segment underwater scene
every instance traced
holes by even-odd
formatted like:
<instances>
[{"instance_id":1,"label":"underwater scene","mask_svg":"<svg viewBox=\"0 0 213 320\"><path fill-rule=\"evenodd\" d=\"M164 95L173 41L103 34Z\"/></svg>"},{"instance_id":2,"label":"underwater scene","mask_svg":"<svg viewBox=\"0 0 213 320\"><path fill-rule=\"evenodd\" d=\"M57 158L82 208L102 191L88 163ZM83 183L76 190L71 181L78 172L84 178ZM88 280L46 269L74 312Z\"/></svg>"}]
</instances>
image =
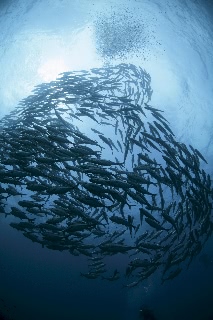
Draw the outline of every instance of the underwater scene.
<instances>
[{"instance_id":1,"label":"underwater scene","mask_svg":"<svg viewBox=\"0 0 213 320\"><path fill-rule=\"evenodd\" d=\"M5 0L0 2L0 71L0 320L66 320L97 319L126 320L213 320L213 237L213 132L212 101L213 65L212 52L213 2L197 0L182 1L102 0L33 0Z\"/></svg>"}]
</instances>

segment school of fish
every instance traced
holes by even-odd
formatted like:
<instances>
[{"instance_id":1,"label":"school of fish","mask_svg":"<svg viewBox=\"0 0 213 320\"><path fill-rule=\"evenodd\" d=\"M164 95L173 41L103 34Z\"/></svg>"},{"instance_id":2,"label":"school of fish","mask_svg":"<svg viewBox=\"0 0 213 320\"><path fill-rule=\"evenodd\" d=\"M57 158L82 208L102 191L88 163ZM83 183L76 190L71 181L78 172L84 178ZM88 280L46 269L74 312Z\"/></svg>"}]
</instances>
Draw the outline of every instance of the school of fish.
<instances>
[{"instance_id":1,"label":"school of fish","mask_svg":"<svg viewBox=\"0 0 213 320\"><path fill-rule=\"evenodd\" d=\"M13 112L0 119L0 214L12 217L11 227L21 231L25 237L50 249L62 251L67 250L74 256L84 255L88 260L88 272L81 272L81 276L91 279L101 278L110 281L121 279L126 287L136 286L159 270L161 274L162 283L177 276L185 265L189 266L195 256L200 252L213 231L212 207L213 191L210 175L201 168L207 161L196 148L176 140L163 111L150 105L152 92L150 75L144 70L131 64L122 64L112 67L100 68L62 73L55 81L38 85L30 96L20 102ZM127 266L118 264L113 271L108 266L109 257L126 254Z\"/></svg>"}]
</instances>

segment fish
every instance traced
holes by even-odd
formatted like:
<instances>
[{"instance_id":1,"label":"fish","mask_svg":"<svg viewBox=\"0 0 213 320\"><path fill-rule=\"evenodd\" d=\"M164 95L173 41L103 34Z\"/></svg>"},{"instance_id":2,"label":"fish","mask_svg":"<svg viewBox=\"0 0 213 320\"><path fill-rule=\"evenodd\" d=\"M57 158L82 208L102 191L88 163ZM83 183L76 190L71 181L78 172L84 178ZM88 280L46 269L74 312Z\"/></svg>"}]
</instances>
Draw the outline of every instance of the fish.
<instances>
[{"instance_id":1,"label":"fish","mask_svg":"<svg viewBox=\"0 0 213 320\"><path fill-rule=\"evenodd\" d=\"M68 225L68 226L65 230L64 228L64 232L68 232L72 233L78 231L80 231L89 230L94 227L93 225L86 223L74 223L70 225Z\"/></svg>"},{"instance_id":2,"label":"fish","mask_svg":"<svg viewBox=\"0 0 213 320\"><path fill-rule=\"evenodd\" d=\"M102 279L105 279L109 281L115 281L119 279L120 277L119 273L116 268L112 276L108 277L102 276Z\"/></svg>"},{"instance_id":3,"label":"fish","mask_svg":"<svg viewBox=\"0 0 213 320\"><path fill-rule=\"evenodd\" d=\"M197 154L199 158L205 162L207 165L208 163L201 153L195 148L194 150L195 154Z\"/></svg>"},{"instance_id":4,"label":"fish","mask_svg":"<svg viewBox=\"0 0 213 320\"><path fill-rule=\"evenodd\" d=\"M177 140L164 112L150 105L152 90L150 84L151 78L144 70L133 65L124 63L117 66L61 73L57 80L36 87L33 94L21 101L17 108L0 120L0 146L1 150L0 163L0 209L5 216L9 215L16 222L11 222L11 227L21 231L28 239L52 250L67 251L76 256L82 255L88 259L88 272L83 273L82 277L93 279L100 278L112 282L122 277L123 270L119 264L114 272L108 273L112 254L126 254L126 285L130 287L136 286L149 277L160 267L162 271L162 281L171 280L179 271L174 272L189 257L189 265L211 235L213 230L211 218L213 193L211 177L201 166L205 158L198 150ZM84 123L95 123L95 127L80 126ZM106 128L112 128L112 135ZM132 284L127 279L131 277Z\"/></svg>"},{"instance_id":5,"label":"fish","mask_svg":"<svg viewBox=\"0 0 213 320\"><path fill-rule=\"evenodd\" d=\"M159 231L160 230L169 230L161 226L159 222L157 222L153 219L147 218L146 216L145 220L149 225Z\"/></svg>"},{"instance_id":6,"label":"fish","mask_svg":"<svg viewBox=\"0 0 213 320\"><path fill-rule=\"evenodd\" d=\"M145 205L145 204L149 206L149 203L145 197L145 195L144 197L141 193L140 195L130 190L127 190L128 195L137 202L141 204L141 205Z\"/></svg>"},{"instance_id":7,"label":"fish","mask_svg":"<svg viewBox=\"0 0 213 320\"><path fill-rule=\"evenodd\" d=\"M153 112L164 112L162 110L158 109L157 109L146 103L144 103L145 107L144 108Z\"/></svg>"},{"instance_id":8,"label":"fish","mask_svg":"<svg viewBox=\"0 0 213 320\"><path fill-rule=\"evenodd\" d=\"M152 261L151 261L147 259L143 259L143 260L139 258L137 258L135 259L131 261L130 262L129 264L133 270L134 269L141 267L143 268L150 267L152 265Z\"/></svg>"},{"instance_id":9,"label":"fish","mask_svg":"<svg viewBox=\"0 0 213 320\"><path fill-rule=\"evenodd\" d=\"M143 207L139 208L139 210L141 215L145 215L147 219L148 217L149 221L152 220L153 220L157 223L158 223L157 219L150 213L149 212L149 211L145 209Z\"/></svg>"},{"instance_id":10,"label":"fish","mask_svg":"<svg viewBox=\"0 0 213 320\"><path fill-rule=\"evenodd\" d=\"M124 285L124 287L131 288L137 286L139 282L139 279L138 281L134 281L128 284Z\"/></svg>"},{"instance_id":11,"label":"fish","mask_svg":"<svg viewBox=\"0 0 213 320\"><path fill-rule=\"evenodd\" d=\"M99 275L95 272L89 272L87 273L80 273L81 276L89 279L96 279Z\"/></svg>"},{"instance_id":12,"label":"fish","mask_svg":"<svg viewBox=\"0 0 213 320\"><path fill-rule=\"evenodd\" d=\"M156 161L155 161L151 159L145 154L145 155L141 153L138 154L139 159L142 159L143 161L148 163L149 164L153 165L157 165Z\"/></svg>"},{"instance_id":13,"label":"fish","mask_svg":"<svg viewBox=\"0 0 213 320\"><path fill-rule=\"evenodd\" d=\"M165 211L164 209L161 213L162 217L173 226L179 236L179 231L176 223L174 219L165 212Z\"/></svg>"},{"instance_id":14,"label":"fish","mask_svg":"<svg viewBox=\"0 0 213 320\"><path fill-rule=\"evenodd\" d=\"M107 252L115 254L120 253L125 253L136 248L137 247L132 246L124 245L117 243L108 243L106 244L101 244L99 247L102 252Z\"/></svg>"},{"instance_id":15,"label":"fish","mask_svg":"<svg viewBox=\"0 0 213 320\"><path fill-rule=\"evenodd\" d=\"M162 246L158 244L151 243L145 242L140 242L137 247L138 248L142 247L143 248L147 249L156 250L162 249Z\"/></svg>"},{"instance_id":16,"label":"fish","mask_svg":"<svg viewBox=\"0 0 213 320\"><path fill-rule=\"evenodd\" d=\"M162 278L162 285L165 281L174 279L176 277L181 273L182 269L178 267L177 269L169 273L171 274L167 275L169 276L165 278Z\"/></svg>"},{"instance_id":17,"label":"fish","mask_svg":"<svg viewBox=\"0 0 213 320\"><path fill-rule=\"evenodd\" d=\"M113 151L113 148L111 144L111 141L108 139L103 135L99 135L100 139L106 144L109 146L112 151Z\"/></svg>"},{"instance_id":18,"label":"fish","mask_svg":"<svg viewBox=\"0 0 213 320\"><path fill-rule=\"evenodd\" d=\"M109 217L110 220L115 223L124 225L125 226L129 228L131 227L135 229L136 227L129 221L121 217L115 216L115 213L113 216Z\"/></svg>"},{"instance_id":19,"label":"fish","mask_svg":"<svg viewBox=\"0 0 213 320\"><path fill-rule=\"evenodd\" d=\"M100 159L92 159L89 161L95 164L97 164L103 166L108 166L117 165L115 166L119 165L123 165L125 163L123 162L115 162L110 160Z\"/></svg>"}]
</instances>

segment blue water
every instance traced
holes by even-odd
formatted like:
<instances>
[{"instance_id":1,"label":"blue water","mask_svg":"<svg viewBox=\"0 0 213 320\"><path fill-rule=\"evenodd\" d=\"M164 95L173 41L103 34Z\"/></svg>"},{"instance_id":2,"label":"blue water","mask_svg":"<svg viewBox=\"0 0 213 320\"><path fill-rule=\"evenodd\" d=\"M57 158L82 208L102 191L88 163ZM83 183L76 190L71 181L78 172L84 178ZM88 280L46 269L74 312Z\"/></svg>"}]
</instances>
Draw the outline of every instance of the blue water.
<instances>
[{"instance_id":1,"label":"blue water","mask_svg":"<svg viewBox=\"0 0 213 320\"><path fill-rule=\"evenodd\" d=\"M206 319L212 314L213 276L213 263L206 267L200 262L198 256L188 270L184 272L172 281L165 282L162 287L157 274L139 287L130 289L122 288L122 282L107 283L102 280L88 280L79 276L78 269L84 259L72 257L69 253L60 253L43 248L38 244L32 244L18 232L5 225L1 228L0 241L1 262L0 267L0 276L1 284L0 289L1 305L2 312L13 319L95 319L125 319L139 319L139 312L140 306L145 304L154 311L157 319L184 319L193 319L197 320ZM211 255L211 240L203 250Z\"/></svg>"},{"instance_id":2,"label":"blue water","mask_svg":"<svg viewBox=\"0 0 213 320\"><path fill-rule=\"evenodd\" d=\"M203 168L213 176L213 143L212 91L213 75L212 42L213 10L212 1L143 1L76 1L36 1L0 1L0 116L9 113L21 99L27 96L36 84L53 80L61 71L87 69L101 66L105 63L131 62L146 69L152 76L153 104L163 109L178 139L201 150L209 163ZM161 285L159 275L155 274L138 287L130 289L123 288L122 279L112 284L102 280L89 280L80 276L79 270L86 272L86 260L81 257L73 257L69 253L53 251L31 242L20 233L9 226L8 219L1 215L0 220L0 310L6 319L23 320L49 319L54 320L97 320L101 319L120 320L134 320L139 319L140 306L145 304L152 309L158 320L208 320L213 314L213 239L210 238L200 254L208 253L210 263L206 265L199 260L199 256L195 257L188 270L184 270L178 277ZM108 52L107 44L103 47L94 42L95 31L103 20L110 18L117 24L119 32L114 34L120 42L113 50L113 56L103 57L103 52ZM119 29L126 18L142 32L139 22L143 20L144 32L137 44L131 46L127 43L125 34ZM131 31L134 39L141 34ZM120 263L124 262L125 256L119 255Z\"/></svg>"}]
</instances>

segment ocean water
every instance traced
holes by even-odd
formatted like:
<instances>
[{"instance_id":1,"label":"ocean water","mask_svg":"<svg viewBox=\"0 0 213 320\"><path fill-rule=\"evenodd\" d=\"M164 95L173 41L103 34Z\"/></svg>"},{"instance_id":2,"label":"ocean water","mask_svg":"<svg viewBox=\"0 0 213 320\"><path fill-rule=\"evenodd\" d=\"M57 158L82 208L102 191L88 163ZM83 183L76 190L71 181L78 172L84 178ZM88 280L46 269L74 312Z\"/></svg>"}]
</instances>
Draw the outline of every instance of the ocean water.
<instances>
[{"instance_id":1,"label":"ocean water","mask_svg":"<svg viewBox=\"0 0 213 320\"><path fill-rule=\"evenodd\" d=\"M164 115L169 122L177 140L200 150L209 164L202 163L202 168L213 178L213 148L212 85L213 81L212 36L213 6L211 1L145 1L106 1L74 0L38 1L5 1L0 1L0 119L15 109L19 101L29 96L35 86L55 80L59 73L69 71L114 66L123 63L142 67L151 77L151 105L164 111ZM65 251L51 250L26 238L21 232L14 229L9 225L13 218L0 213L0 319L29 320L39 319L86 320L108 319L115 320L140 319L139 312L141 306L145 305L152 310L158 320L210 320L213 315L213 269L212 236L208 239L199 255L195 256L188 269L185 265L182 271L177 277L162 284L159 270L134 288L124 288L125 278L110 282L99 279L87 279L81 276L79 272L88 272L86 256L81 255L76 257ZM118 266L125 269L128 259L127 255L119 254L109 260L108 266L111 272ZM83 132L87 133L90 123L85 121L82 125ZM9 205L15 206L17 202L8 198Z\"/></svg>"}]
</instances>

